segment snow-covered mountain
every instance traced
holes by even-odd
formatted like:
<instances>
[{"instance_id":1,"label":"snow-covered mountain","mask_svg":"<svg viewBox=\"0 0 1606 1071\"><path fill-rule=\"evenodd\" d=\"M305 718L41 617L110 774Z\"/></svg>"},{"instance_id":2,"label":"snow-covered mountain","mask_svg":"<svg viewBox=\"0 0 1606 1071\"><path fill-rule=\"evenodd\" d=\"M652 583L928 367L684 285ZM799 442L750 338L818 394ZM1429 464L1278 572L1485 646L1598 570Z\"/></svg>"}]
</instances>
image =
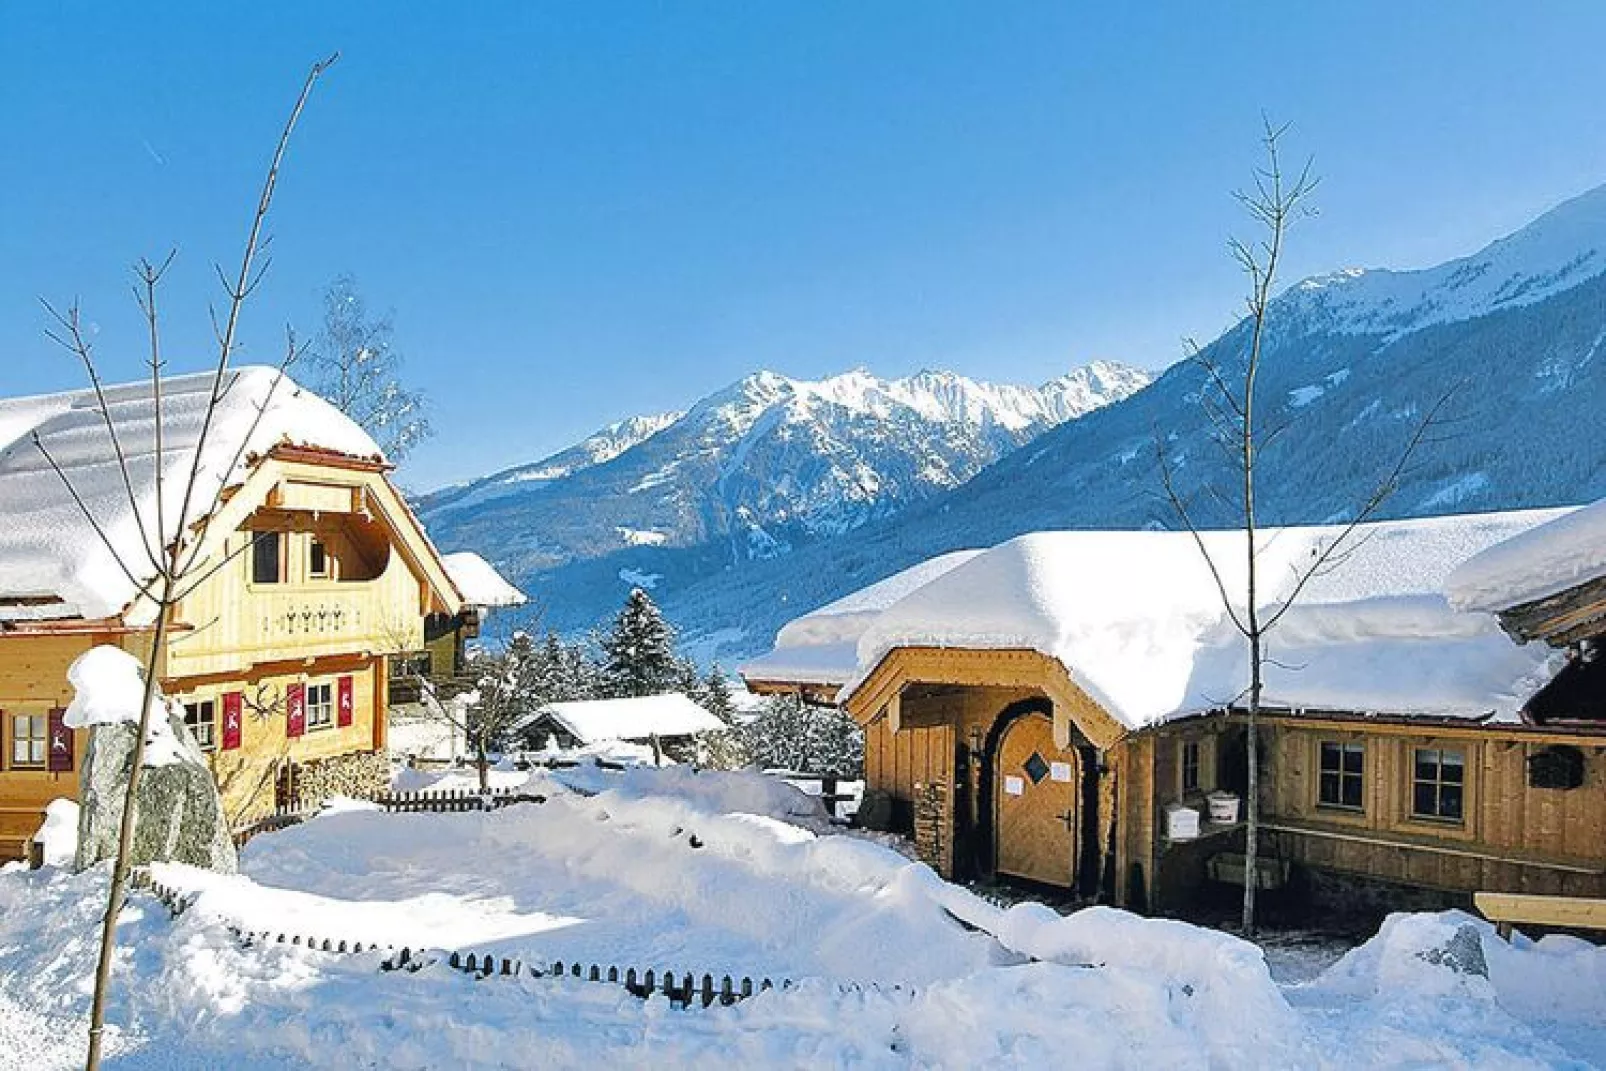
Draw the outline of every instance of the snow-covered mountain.
<instances>
[{"instance_id":1,"label":"snow-covered mountain","mask_svg":"<svg viewBox=\"0 0 1606 1071\"><path fill-rule=\"evenodd\" d=\"M1147 372L1100 360L1037 387L981 383L951 372L929 371L890 381L859 370L812 382L760 371L699 401L687 411L622 421L551 457L425 496L416 503L424 522L443 550L471 549L488 558L533 596L550 626L587 627L615 609L632 583L658 588L660 595L715 574L736 580L753 562L786 557L797 547L852 531L962 484L993 462L1055 427L1138 391L1150 381Z\"/></svg>"},{"instance_id":2,"label":"snow-covered mountain","mask_svg":"<svg viewBox=\"0 0 1606 1071\"><path fill-rule=\"evenodd\" d=\"M1345 271L1295 284L1274 302L1258 398L1265 428L1288 426L1261 456L1258 509L1265 524L1343 520L1373 492L1434 403L1448 396L1442 417L1412 457L1380 516L1402 516L1572 504L1606 497L1606 186L1557 207L1530 225L1468 257L1420 271ZM1178 519L1159 489L1156 435L1202 523L1233 524L1208 490L1233 488L1200 398L1207 386L1197 365L1176 365L1134 397L1053 429L951 492L914 505L893 519L804 547L784 561L760 563L739 578L714 576L665 592L665 611L726 658L763 648L783 621L917 561L948 550L992 544L1025 531L1048 528L1174 526ZM1204 355L1228 371L1241 365L1247 332L1242 323L1208 346Z\"/></svg>"}]
</instances>

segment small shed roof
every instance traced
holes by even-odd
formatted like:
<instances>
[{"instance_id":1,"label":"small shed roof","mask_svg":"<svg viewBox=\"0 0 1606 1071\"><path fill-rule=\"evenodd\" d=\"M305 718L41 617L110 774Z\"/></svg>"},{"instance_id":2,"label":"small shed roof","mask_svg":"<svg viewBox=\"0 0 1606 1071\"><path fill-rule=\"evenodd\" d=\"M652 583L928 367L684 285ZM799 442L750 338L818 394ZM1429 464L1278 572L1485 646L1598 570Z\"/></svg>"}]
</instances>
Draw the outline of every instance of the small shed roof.
<instances>
[{"instance_id":1,"label":"small shed roof","mask_svg":"<svg viewBox=\"0 0 1606 1071\"><path fill-rule=\"evenodd\" d=\"M726 723L682 693L666 693L652 696L555 703L546 705L536 712L535 719L548 716L584 744L589 745L608 740L645 740L652 736L675 737L725 729Z\"/></svg>"},{"instance_id":2,"label":"small shed roof","mask_svg":"<svg viewBox=\"0 0 1606 1071\"><path fill-rule=\"evenodd\" d=\"M464 551L443 555L442 562L449 577L467 604L483 608L496 608L522 605L528 601L526 595L502 577L490 563L474 552Z\"/></svg>"},{"instance_id":3,"label":"small shed roof","mask_svg":"<svg viewBox=\"0 0 1606 1071\"><path fill-rule=\"evenodd\" d=\"M970 557L872 615L854 640L854 669L840 693L847 698L893 648L1029 649L1057 660L1075 683L1129 730L1240 701L1247 683L1247 644L1227 617L1219 589L1192 536L1185 532L1077 531L1029 533ZM1286 708L1511 719L1556 667L1543 645L1513 645L1489 614L1456 612L1441 593L1449 572L1476 553L1559 516L1555 510L1377 522L1360 527L1344 550L1312 579L1269 637L1264 702ZM1341 527L1263 529L1257 543L1263 614L1276 613L1291 596L1294 583L1342 532ZM1201 532L1228 593L1245 590L1244 535L1236 531ZM808 644L783 630L776 649L758 663L806 674L814 657L836 674L842 662L826 660L828 644Z\"/></svg>"}]
</instances>

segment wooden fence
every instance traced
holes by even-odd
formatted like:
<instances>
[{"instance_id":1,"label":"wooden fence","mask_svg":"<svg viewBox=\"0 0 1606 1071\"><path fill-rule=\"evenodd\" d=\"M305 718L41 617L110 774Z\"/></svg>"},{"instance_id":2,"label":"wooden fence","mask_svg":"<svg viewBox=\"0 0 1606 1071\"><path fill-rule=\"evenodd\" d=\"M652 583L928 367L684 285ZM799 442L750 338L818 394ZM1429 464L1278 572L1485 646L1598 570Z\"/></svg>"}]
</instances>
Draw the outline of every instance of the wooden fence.
<instances>
[{"instance_id":1,"label":"wooden fence","mask_svg":"<svg viewBox=\"0 0 1606 1071\"><path fill-rule=\"evenodd\" d=\"M685 1008L734 1004L771 989L791 990L794 981L721 975L717 982L711 973L647 969L558 961L527 966L522 960L482 953L467 953L386 945L264 930L254 932L228 922L227 929L245 947L285 945L333 954L390 953L380 964L380 970L415 972L444 963L447 968L481 979L527 977L565 979L619 986L642 1000L661 993L674 1006ZM148 870L138 868L131 874L131 888L152 893L175 920L193 905L194 899L153 880ZM883 988L853 983L839 986L843 991ZM904 986L886 987L900 993Z\"/></svg>"},{"instance_id":2,"label":"wooden fence","mask_svg":"<svg viewBox=\"0 0 1606 1071\"><path fill-rule=\"evenodd\" d=\"M389 792L374 796L371 800L388 812L406 812L455 813L499 809L515 803L528 802L545 803L546 797L508 789L495 789L485 794L472 790L430 790L414 792Z\"/></svg>"}]
</instances>

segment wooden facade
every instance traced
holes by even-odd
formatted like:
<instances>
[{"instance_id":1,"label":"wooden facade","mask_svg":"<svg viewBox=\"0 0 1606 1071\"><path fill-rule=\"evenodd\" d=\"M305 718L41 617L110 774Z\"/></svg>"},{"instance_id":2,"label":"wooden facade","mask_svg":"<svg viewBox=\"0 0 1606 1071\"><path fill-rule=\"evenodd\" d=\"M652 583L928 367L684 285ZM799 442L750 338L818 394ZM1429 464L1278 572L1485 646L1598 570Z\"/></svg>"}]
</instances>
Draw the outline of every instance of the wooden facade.
<instances>
[{"instance_id":1,"label":"wooden facade","mask_svg":"<svg viewBox=\"0 0 1606 1071\"><path fill-rule=\"evenodd\" d=\"M259 460L205 526L204 558L219 567L172 613L170 638L157 663L165 694L185 704L222 789L230 820L240 825L289 802L305 802L297 788L307 771L384 751L389 656L424 648L426 616L459 614L460 600L428 540L378 464L318 451L279 449ZM65 670L78 655L99 643L119 646L144 659L152 633L133 606L118 620L17 622L0 628L0 858L20 855L50 798L74 797L87 734L60 728L59 713L73 698ZM42 721L48 734L70 737L71 759L41 762L30 738Z\"/></svg>"},{"instance_id":2,"label":"wooden facade","mask_svg":"<svg viewBox=\"0 0 1606 1071\"><path fill-rule=\"evenodd\" d=\"M1129 732L1075 685L1059 662L1031 651L904 648L889 652L849 696L844 706L866 730L866 787L891 796L895 826L914 836L922 856L947 878L1018 878L1150 912L1187 911L1235 864L1242 875L1243 824L1203 822L1198 837L1170 840L1166 810L1181 803L1208 815L1207 795L1218 790L1242 795L1247 785L1245 728L1239 713L1219 712ZM1262 716L1262 875L1312 876L1333 885L1355 880L1469 905L1475 891L1606 896L1606 733L1600 725L1488 724L1476 721L1278 711ZM1012 747L1016 729L1030 718L1043 726L1029 747Z\"/></svg>"}]
</instances>

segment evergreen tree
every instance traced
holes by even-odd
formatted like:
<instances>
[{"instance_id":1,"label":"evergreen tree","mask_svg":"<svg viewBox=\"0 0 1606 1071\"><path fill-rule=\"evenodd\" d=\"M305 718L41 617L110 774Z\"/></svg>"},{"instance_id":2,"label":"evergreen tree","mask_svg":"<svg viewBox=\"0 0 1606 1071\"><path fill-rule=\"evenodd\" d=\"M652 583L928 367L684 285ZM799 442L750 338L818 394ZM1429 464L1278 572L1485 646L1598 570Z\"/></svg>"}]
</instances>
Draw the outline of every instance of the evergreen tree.
<instances>
[{"instance_id":1,"label":"evergreen tree","mask_svg":"<svg viewBox=\"0 0 1606 1071\"><path fill-rule=\"evenodd\" d=\"M862 777L864 756L864 733L850 717L835 707L821 707L804 704L794 696L775 696L767 703L758 718L741 730L751 761L762 768L782 769L817 775L831 775L850 779Z\"/></svg>"},{"instance_id":2,"label":"evergreen tree","mask_svg":"<svg viewBox=\"0 0 1606 1071\"><path fill-rule=\"evenodd\" d=\"M645 696L676 690L684 681L684 667L675 655L675 633L645 591L635 587L616 618L611 631L600 640L605 658L603 674L607 690L615 697Z\"/></svg>"},{"instance_id":3,"label":"evergreen tree","mask_svg":"<svg viewBox=\"0 0 1606 1071\"><path fill-rule=\"evenodd\" d=\"M716 663L703 681L697 697L700 704L728 725L734 721L735 708L729 683Z\"/></svg>"}]
</instances>

